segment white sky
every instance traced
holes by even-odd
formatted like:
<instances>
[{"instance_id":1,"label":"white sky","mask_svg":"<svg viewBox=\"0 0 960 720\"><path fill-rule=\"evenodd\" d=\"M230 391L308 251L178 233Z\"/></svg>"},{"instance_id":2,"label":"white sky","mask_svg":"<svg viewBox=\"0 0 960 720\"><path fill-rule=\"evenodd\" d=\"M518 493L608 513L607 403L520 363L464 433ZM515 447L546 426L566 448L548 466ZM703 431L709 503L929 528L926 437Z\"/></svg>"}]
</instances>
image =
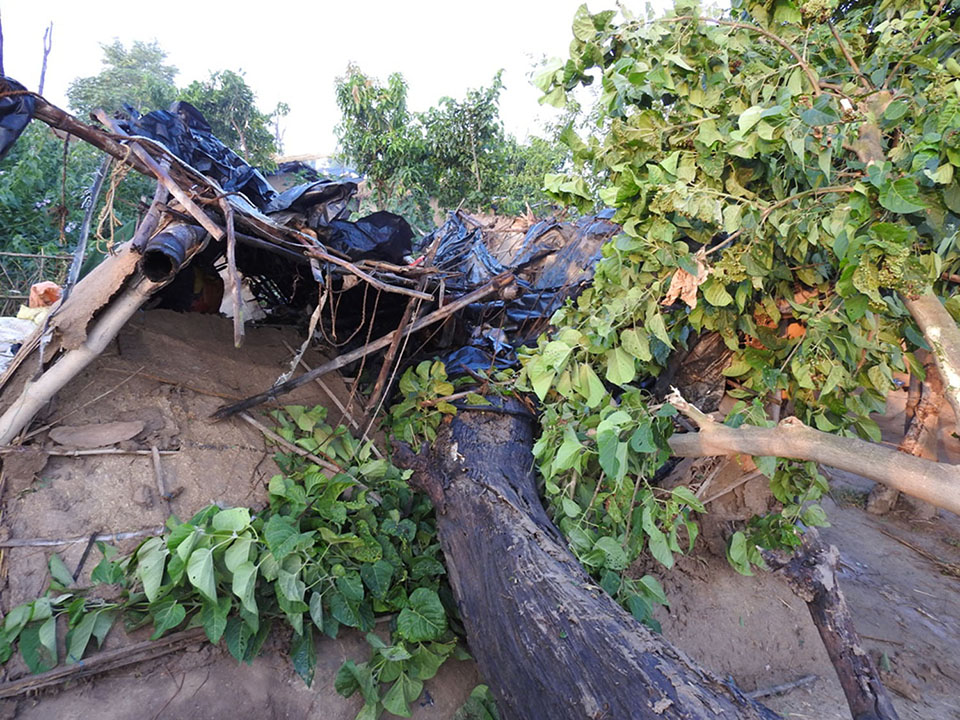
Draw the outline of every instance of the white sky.
<instances>
[{"instance_id":1,"label":"white sky","mask_svg":"<svg viewBox=\"0 0 960 720\"><path fill-rule=\"evenodd\" d=\"M192 3L128 3L121 6L77 0L0 0L6 74L34 90L39 82L44 28L54 21L53 44L47 68L45 97L66 109L65 89L72 78L99 73L102 54L98 43L119 39L129 47L133 40L157 41L180 72L176 80L181 87L218 69L244 70L262 110L269 111L281 100L292 108L285 122L285 154L332 153L336 146L333 128L340 116L334 99L334 79L354 60L365 72L385 80L389 72L402 72L409 85L409 107L422 112L443 96L462 97L466 89L489 84L497 70L503 67L505 88L501 96L501 116L508 130L522 139L529 133L536 133L543 120L552 117L553 108L538 106L539 91L531 86L528 75L540 57L567 57L573 14L582 0L375 0L275 0L266 2L198 0ZM615 7L615 0L589 0L592 12ZM663 6L666 0L653 0L654 5Z\"/></svg>"}]
</instances>

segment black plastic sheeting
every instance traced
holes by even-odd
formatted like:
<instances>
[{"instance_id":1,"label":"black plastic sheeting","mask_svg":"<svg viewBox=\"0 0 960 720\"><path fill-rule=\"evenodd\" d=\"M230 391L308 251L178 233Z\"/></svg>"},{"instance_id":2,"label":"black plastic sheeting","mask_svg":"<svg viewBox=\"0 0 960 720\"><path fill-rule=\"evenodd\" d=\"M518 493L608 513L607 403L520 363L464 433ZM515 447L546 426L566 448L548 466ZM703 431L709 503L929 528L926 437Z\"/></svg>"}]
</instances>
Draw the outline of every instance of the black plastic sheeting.
<instances>
[{"instance_id":1,"label":"black plastic sheeting","mask_svg":"<svg viewBox=\"0 0 960 720\"><path fill-rule=\"evenodd\" d=\"M141 116L129 106L125 107L128 118L120 121L119 126L127 133L144 137L160 142L179 158L203 174L215 180L227 192L240 192L262 212L277 194L260 172L251 166L215 136L202 114L189 102L179 101L171 105L170 111L156 110Z\"/></svg>"},{"instance_id":2,"label":"black plastic sheeting","mask_svg":"<svg viewBox=\"0 0 960 720\"><path fill-rule=\"evenodd\" d=\"M350 202L359 187L356 179L318 179L292 187L281 193L275 191L260 171L251 166L214 136L203 115L191 104L179 100L167 111L153 111L141 117L130 108L126 109L128 119L119 123L126 132L159 141L179 158L199 171L217 181L226 192L240 192L262 213L279 216L275 220L287 222L295 218L297 223L313 230L320 241L356 260L367 258L378 259L400 264L411 251L412 229L402 217L388 212L378 212L354 222L349 221Z\"/></svg>"},{"instance_id":3,"label":"black plastic sheeting","mask_svg":"<svg viewBox=\"0 0 960 720\"><path fill-rule=\"evenodd\" d=\"M324 239L325 244L348 255L353 260L368 259L376 259L400 265L405 262L405 257L411 253L413 232L406 220L400 216L386 211L379 211L353 222L336 220L331 223L330 235Z\"/></svg>"},{"instance_id":4,"label":"black plastic sheeting","mask_svg":"<svg viewBox=\"0 0 960 720\"><path fill-rule=\"evenodd\" d=\"M620 227L610 221L613 211L609 210L597 215L583 218L574 224L541 221L530 227L516 248L499 246L506 234L468 225L458 214L452 214L444 224L422 240L417 249L425 251L439 238L434 266L457 275L446 283L453 295L462 295L482 285L503 272L510 271L515 274L520 292L511 300L496 299L468 306L461 315L463 347L440 357L450 368L467 367L473 370L508 366L517 362L514 349L535 340L549 319L568 297L577 295L592 278L594 266L600 257L602 245L620 231Z\"/></svg>"},{"instance_id":5,"label":"black plastic sheeting","mask_svg":"<svg viewBox=\"0 0 960 720\"><path fill-rule=\"evenodd\" d=\"M10 95L0 98L0 160L5 156L9 148L13 146L33 117L36 100L32 95L26 93L26 88L14 80L5 77L4 80L12 91L21 92L25 94Z\"/></svg>"}]
</instances>

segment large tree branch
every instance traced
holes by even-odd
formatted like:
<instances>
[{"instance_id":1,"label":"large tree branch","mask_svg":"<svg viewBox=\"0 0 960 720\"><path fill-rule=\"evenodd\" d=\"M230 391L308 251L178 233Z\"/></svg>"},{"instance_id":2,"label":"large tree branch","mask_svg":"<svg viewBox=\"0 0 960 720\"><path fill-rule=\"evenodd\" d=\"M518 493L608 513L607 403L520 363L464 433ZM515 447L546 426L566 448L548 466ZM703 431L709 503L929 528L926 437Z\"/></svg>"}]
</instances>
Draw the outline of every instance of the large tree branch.
<instances>
[{"instance_id":1,"label":"large tree branch","mask_svg":"<svg viewBox=\"0 0 960 720\"><path fill-rule=\"evenodd\" d=\"M952 317L931 289L915 297L902 296L905 305L931 347L944 385L944 395L952 407L957 418L960 418L960 330Z\"/></svg>"},{"instance_id":2,"label":"large tree branch","mask_svg":"<svg viewBox=\"0 0 960 720\"><path fill-rule=\"evenodd\" d=\"M795 418L786 418L775 427L767 428L748 426L733 428L716 422L683 399L676 390L666 399L699 426L700 432L673 435L668 442L676 456L692 457L746 454L756 456L771 456L813 461L858 474L960 515L960 467L938 463L855 438L837 436L810 428Z\"/></svg>"}]
</instances>

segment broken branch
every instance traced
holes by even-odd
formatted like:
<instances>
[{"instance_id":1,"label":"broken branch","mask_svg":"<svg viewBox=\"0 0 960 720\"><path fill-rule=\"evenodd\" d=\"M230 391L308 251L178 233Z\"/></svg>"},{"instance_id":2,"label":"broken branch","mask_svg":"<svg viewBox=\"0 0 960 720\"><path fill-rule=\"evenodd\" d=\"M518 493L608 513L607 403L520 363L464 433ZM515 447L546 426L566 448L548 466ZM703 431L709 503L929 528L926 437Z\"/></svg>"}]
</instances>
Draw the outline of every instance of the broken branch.
<instances>
[{"instance_id":1,"label":"broken branch","mask_svg":"<svg viewBox=\"0 0 960 720\"><path fill-rule=\"evenodd\" d=\"M169 654L195 642L205 639L205 631L199 626L154 640L145 641L113 650L104 651L71 665L67 665L0 685L0 699L14 697L33 691L130 665Z\"/></svg>"},{"instance_id":2,"label":"broken branch","mask_svg":"<svg viewBox=\"0 0 960 720\"><path fill-rule=\"evenodd\" d=\"M794 417L786 418L775 427L767 428L748 426L733 428L716 422L688 403L675 391L666 399L699 427L699 432L673 435L668 442L676 457L693 457L744 454L756 456L771 456L813 461L858 474L955 513L960 513L960 468L905 454L899 451L855 438L837 436L810 428Z\"/></svg>"},{"instance_id":3,"label":"broken branch","mask_svg":"<svg viewBox=\"0 0 960 720\"><path fill-rule=\"evenodd\" d=\"M815 529L809 528L804 532L802 549L787 560L769 552L764 555L769 565L786 576L795 594L805 601L836 672L853 719L897 720L898 716L880 679L877 670L863 647L854 625L852 615L837 581L836 569L840 554L835 546L823 546Z\"/></svg>"}]
</instances>

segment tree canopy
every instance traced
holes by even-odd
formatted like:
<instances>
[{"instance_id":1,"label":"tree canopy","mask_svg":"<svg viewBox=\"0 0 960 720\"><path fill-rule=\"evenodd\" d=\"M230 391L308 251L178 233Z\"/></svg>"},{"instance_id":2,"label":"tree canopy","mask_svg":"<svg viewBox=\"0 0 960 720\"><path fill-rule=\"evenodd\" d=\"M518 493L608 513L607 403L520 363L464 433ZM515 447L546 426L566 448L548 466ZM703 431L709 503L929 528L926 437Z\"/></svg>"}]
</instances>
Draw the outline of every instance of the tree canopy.
<instances>
[{"instance_id":1,"label":"tree canopy","mask_svg":"<svg viewBox=\"0 0 960 720\"><path fill-rule=\"evenodd\" d=\"M555 315L556 334L542 339L525 364L525 382L545 403L544 431L536 450L549 497L585 563L597 562L596 537L608 536L628 548L631 560L645 546L666 566L681 548L677 536L697 498L656 493L648 480L668 455L671 426L643 388L667 366L671 352L690 346L702 333L717 332L734 356L724 372L738 401L726 423L771 426L776 418L792 416L822 431L880 441L879 429L869 414L883 411L887 394L896 388L895 372L924 374L914 351L928 348L949 364L910 299L933 291L957 320L960 309L954 278L960 263L960 185L954 175L960 156L960 36L944 2L905 0L859 5L836 17L837 3L825 0L803 3L734 1L729 14L707 14L696 1L680 0L666 17L577 10L569 59L551 63L537 80L547 101L560 106L577 86L599 84L590 122L564 132L579 171L550 178L547 184L562 201L589 206L597 199L614 208L625 234L605 248L592 288ZM783 510L755 521L731 543L731 561L744 572L761 559L755 548L797 544L797 521L813 526L825 520L815 501L827 486L814 463L755 457Z\"/></svg>"},{"instance_id":2,"label":"tree canopy","mask_svg":"<svg viewBox=\"0 0 960 720\"><path fill-rule=\"evenodd\" d=\"M144 113L151 110L165 108L176 98L177 92L175 81L178 71L176 67L166 64L167 53L160 48L156 41L148 43L135 40L128 49L119 39L110 44L101 44L103 55L101 72L94 76L77 78L68 85L67 94L71 109L84 116L97 109L103 109L109 113L119 110L126 104L132 106L137 112Z\"/></svg>"}]
</instances>

